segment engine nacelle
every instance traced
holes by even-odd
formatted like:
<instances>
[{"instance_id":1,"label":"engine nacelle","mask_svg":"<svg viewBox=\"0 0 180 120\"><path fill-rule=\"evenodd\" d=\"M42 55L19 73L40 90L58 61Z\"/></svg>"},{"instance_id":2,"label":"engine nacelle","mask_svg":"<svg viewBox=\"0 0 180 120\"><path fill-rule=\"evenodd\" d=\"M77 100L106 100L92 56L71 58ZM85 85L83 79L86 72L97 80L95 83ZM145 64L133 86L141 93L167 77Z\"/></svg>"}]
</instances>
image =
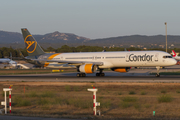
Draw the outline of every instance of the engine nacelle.
<instances>
[{"instance_id":1,"label":"engine nacelle","mask_svg":"<svg viewBox=\"0 0 180 120\"><path fill-rule=\"evenodd\" d=\"M120 72L124 73L129 71L130 69L130 67L123 67L121 68L112 68L111 70L116 72Z\"/></svg>"},{"instance_id":2,"label":"engine nacelle","mask_svg":"<svg viewBox=\"0 0 180 120\"><path fill-rule=\"evenodd\" d=\"M80 72L87 73L92 73L97 70L97 66L93 64L85 64L78 67L80 68L76 69Z\"/></svg>"}]
</instances>

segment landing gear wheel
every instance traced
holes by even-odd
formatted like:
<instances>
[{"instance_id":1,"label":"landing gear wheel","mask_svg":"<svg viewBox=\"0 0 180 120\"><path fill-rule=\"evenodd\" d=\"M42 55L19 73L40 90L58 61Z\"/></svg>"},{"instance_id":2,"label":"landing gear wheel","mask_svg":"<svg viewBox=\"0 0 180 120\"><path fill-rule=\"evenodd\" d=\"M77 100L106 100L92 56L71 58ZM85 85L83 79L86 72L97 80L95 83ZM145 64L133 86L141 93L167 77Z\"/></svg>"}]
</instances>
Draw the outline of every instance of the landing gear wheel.
<instances>
[{"instance_id":1,"label":"landing gear wheel","mask_svg":"<svg viewBox=\"0 0 180 120\"><path fill-rule=\"evenodd\" d=\"M102 76L106 75L104 73L100 73L100 76L104 77Z\"/></svg>"},{"instance_id":2,"label":"landing gear wheel","mask_svg":"<svg viewBox=\"0 0 180 120\"><path fill-rule=\"evenodd\" d=\"M103 73L96 73L96 76L105 76L105 74Z\"/></svg>"},{"instance_id":3,"label":"landing gear wheel","mask_svg":"<svg viewBox=\"0 0 180 120\"><path fill-rule=\"evenodd\" d=\"M77 77L80 77L80 75L81 74L77 73Z\"/></svg>"},{"instance_id":4,"label":"landing gear wheel","mask_svg":"<svg viewBox=\"0 0 180 120\"><path fill-rule=\"evenodd\" d=\"M100 76L100 73L96 73L96 76Z\"/></svg>"},{"instance_id":5,"label":"landing gear wheel","mask_svg":"<svg viewBox=\"0 0 180 120\"><path fill-rule=\"evenodd\" d=\"M156 74L156 77L160 77L160 74Z\"/></svg>"},{"instance_id":6,"label":"landing gear wheel","mask_svg":"<svg viewBox=\"0 0 180 120\"><path fill-rule=\"evenodd\" d=\"M82 73L82 77L86 77L86 74L84 73Z\"/></svg>"},{"instance_id":7,"label":"landing gear wheel","mask_svg":"<svg viewBox=\"0 0 180 120\"><path fill-rule=\"evenodd\" d=\"M95 76L105 76L104 72L103 74L103 69L99 69L100 72L95 74L97 75Z\"/></svg>"},{"instance_id":8,"label":"landing gear wheel","mask_svg":"<svg viewBox=\"0 0 180 120\"><path fill-rule=\"evenodd\" d=\"M77 77L86 77L86 74L84 73L77 73Z\"/></svg>"}]
</instances>

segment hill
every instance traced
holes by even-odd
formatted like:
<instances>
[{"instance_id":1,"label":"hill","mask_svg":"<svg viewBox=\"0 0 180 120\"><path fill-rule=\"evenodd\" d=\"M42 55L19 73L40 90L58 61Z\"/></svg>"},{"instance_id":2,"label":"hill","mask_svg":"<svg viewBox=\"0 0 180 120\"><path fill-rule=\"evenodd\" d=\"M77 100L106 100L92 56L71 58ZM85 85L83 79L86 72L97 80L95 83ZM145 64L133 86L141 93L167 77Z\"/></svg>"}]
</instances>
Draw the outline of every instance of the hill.
<instances>
[{"instance_id":1,"label":"hill","mask_svg":"<svg viewBox=\"0 0 180 120\"><path fill-rule=\"evenodd\" d=\"M165 48L165 36L161 35L150 36L140 35L123 36L107 38L97 39L92 40L88 38L79 36L74 34L68 33L61 33L57 31L43 35L33 35L34 37L41 46L45 48L50 47L52 47L57 48L62 46L63 45L74 46L74 47L82 45L93 46L97 46L116 47L130 47L149 48ZM8 47L10 46L14 48L24 48L24 44L22 35L20 33L14 32L0 31L0 47ZM180 45L180 36L176 36L168 35L168 48L174 48L174 47L178 48Z\"/></svg>"},{"instance_id":2,"label":"hill","mask_svg":"<svg viewBox=\"0 0 180 120\"><path fill-rule=\"evenodd\" d=\"M143 48L144 47L151 48L155 48L159 47L161 48L165 47L166 39L165 41L165 36L161 35L152 36L136 35L133 35L129 36L124 36L108 38L101 39L97 39L89 41L86 42L90 45L98 45L100 44L102 46L111 46L128 47L139 47ZM180 45L180 36L174 36L168 35L167 40L168 38L168 47L179 47Z\"/></svg>"}]
</instances>

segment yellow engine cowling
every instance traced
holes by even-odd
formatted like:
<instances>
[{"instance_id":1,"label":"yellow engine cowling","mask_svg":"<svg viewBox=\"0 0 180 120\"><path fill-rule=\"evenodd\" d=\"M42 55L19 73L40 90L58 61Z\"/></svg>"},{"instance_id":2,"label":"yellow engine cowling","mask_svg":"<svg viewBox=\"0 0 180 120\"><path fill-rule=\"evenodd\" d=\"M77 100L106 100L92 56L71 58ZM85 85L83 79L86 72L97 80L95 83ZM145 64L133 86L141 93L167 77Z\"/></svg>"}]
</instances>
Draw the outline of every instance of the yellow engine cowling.
<instances>
[{"instance_id":1,"label":"yellow engine cowling","mask_svg":"<svg viewBox=\"0 0 180 120\"><path fill-rule=\"evenodd\" d=\"M97 70L97 66L93 64L85 64L80 66L79 66L78 70L79 72L88 73L92 73Z\"/></svg>"},{"instance_id":2,"label":"yellow engine cowling","mask_svg":"<svg viewBox=\"0 0 180 120\"><path fill-rule=\"evenodd\" d=\"M123 67L121 68L112 68L111 70L116 72L120 72L124 73L129 71L130 69L130 67Z\"/></svg>"}]
</instances>

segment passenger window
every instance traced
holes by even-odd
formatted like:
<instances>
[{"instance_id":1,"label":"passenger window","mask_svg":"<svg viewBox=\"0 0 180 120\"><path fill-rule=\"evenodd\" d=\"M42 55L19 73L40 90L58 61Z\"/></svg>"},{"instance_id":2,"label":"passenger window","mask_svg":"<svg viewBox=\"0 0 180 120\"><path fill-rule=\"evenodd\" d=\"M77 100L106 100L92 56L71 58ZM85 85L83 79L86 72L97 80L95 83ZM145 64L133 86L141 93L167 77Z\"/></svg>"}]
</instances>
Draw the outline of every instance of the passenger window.
<instances>
[{"instance_id":1,"label":"passenger window","mask_svg":"<svg viewBox=\"0 0 180 120\"><path fill-rule=\"evenodd\" d=\"M172 56L163 56L163 58L172 58Z\"/></svg>"}]
</instances>

